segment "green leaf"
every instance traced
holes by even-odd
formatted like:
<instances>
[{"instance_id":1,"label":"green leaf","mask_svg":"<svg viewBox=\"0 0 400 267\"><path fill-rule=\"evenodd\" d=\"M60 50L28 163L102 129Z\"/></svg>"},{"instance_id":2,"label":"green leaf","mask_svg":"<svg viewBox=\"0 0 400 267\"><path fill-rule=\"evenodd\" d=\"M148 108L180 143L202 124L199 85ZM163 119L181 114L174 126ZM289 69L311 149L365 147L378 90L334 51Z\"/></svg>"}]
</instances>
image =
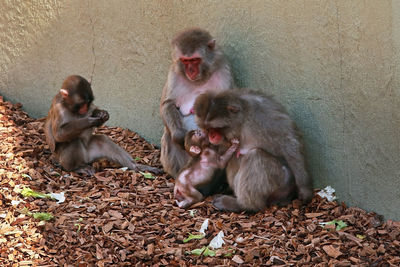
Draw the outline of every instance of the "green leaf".
<instances>
[{"instance_id":1,"label":"green leaf","mask_svg":"<svg viewBox=\"0 0 400 267\"><path fill-rule=\"evenodd\" d=\"M216 255L215 250L214 252L211 248L210 250L209 247L206 247L206 248L203 254L205 256L215 257Z\"/></svg>"},{"instance_id":2,"label":"green leaf","mask_svg":"<svg viewBox=\"0 0 400 267\"><path fill-rule=\"evenodd\" d=\"M214 251L208 247L205 246L200 249L195 249L189 252L185 252L188 254L200 256L200 255L213 257L217 255L216 254L215 251Z\"/></svg>"},{"instance_id":3,"label":"green leaf","mask_svg":"<svg viewBox=\"0 0 400 267\"><path fill-rule=\"evenodd\" d=\"M134 158L135 161L140 161L141 159L141 158L137 156L137 157Z\"/></svg>"},{"instance_id":4,"label":"green leaf","mask_svg":"<svg viewBox=\"0 0 400 267\"><path fill-rule=\"evenodd\" d=\"M336 225L336 231L338 231L348 226L347 223L342 220L336 221L338 220L333 220L331 221L326 223L326 225Z\"/></svg>"},{"instance_id":5,"label":"green leaf","mask_svg":"<svg viewBox=\"0 0 400 267\"><path fill-rule=\"evenodd\" d=\"M338 231L348 226L347 223L341 220L339 221L337 221L336 226L336 230Z\"/></svg>"},{"instance_id":6,"label":"green leaf","mask_svg":"<svg viewBox=\"0 0 400 267\"><path fill-rule=\"evenodd\" d=\"M198 211L196 210L190 210L189 213L191 217L194 217L196 212Z\"/></svg>"},{"instance_id":7,"label":"green leaf","mask_svg":"<svg viewBox=\"0 0 400 267\"><path fill-rule=\"evenodd\" d=\"M51 175L59 176L60 178L61 174L55 171L54 171L50 173L52 174Z\"/></svg>"},{"instance_id":8,"label":"green leaf","mask_svg":"<svg viewBox=\"0 0 400 267\"><path fill-rule=\"evenodd\" d=\"M199 235L194 235L190 233L189 234L188 238L184 239L183 242L186 243L190 241L190 240L197 239L197 240L199 239L203 239L205 236L201 234Z\"/></svg>"},{"instance_id":9,"label":"green leaf","mask_svg":"<svg viewBox=\"0 0 400 267\"><path fill-rule=\"evenodd\" d=\"M335 225L337 221L336 220L332 220L332 221L325 223L325 225Z\"/></svg>"},{"instance_id":10,"label":"green leaf","mask_svg":"<svg viewBox=\"0 0 400 267\"><path fill-rule=\"evenodd\" d=\"M31 176L27 174L22 174L21 176L24 178L30 178L28 179L32 180Z\"/></svg>"},{"instance_id":11,"label":"green leaf","mask_svg":"<svg viewBox=\"0 0 400 267\"><path fill-rule=\"evenodd\" d=\"M24 207L23 209L19 211L21 214L26 214L24 215L32 216L32 212L29 211L27 207Z\"/></svg>"},{"instance_id":12,"label":"green leaf","mask_svg":"<svg viewBox=\"0 0 400 267\"><path fill-rule=\"evenodd\" d=\"M21 192L21 193L23 197L27 197L44 198L53 198L48 194L46 194L35 191L27 187L25 187Z\"/></svg>"},{"instance_id":13,"label":"green leaf","mask_svg":"<svg viewBox=\"0 0 400 267\"><path fill-rule=\"evenodd\" d=\"M199 249L195 249L189 252L188 253L188 254L195 255L199 256L202 255L203 251L207 248L204 246L203 248Z\"/></svg>"},{"instance_id":14,"label":"green leaf","mask_svg":"<svg viewBox=\"0 0 400 267\"><path fill-rule=\"evenodd\" d=\"M232 249L228 249L231 251L223 255L225 257L232 257L235 252L236 252L235 249L231 248Z\"/></svg>"},{"instance_id":15,"label":"green leaf","mask_svg":"<svg viewBox=\"0 0 400 267\"><path fill-rule=\"evenodd\" d=\"M155 179L155 177L150 173L145 173L140 171L138 172L144 176L144 178L149 179Z\"/></svg>"},{"instance_id":16,"label":"green leaf","mask_svg":"<svg viewBox=\"0 0 400 267\"><path fill-rule=\"evenodd\" d=\"M367 237L364 235L357 234L356 237L360 239L364 239Z\"/></svg>"},{"instance_id":17,"label":"green leaf","mask_svg":"<svg viewBox=\"0 0 400 267\"><path fill-rule=\"evenodd\" d=\"M42 221L48 221L54 218L54 216L52 214L43 212L35 212L37 213L33 213L33 217L36 219L38 219Z\"/></svg>"},{"instance_id":18,"label":"green leaf","mask_svg":"<svg viewBox=\"0 0 400 267\"><path fill-rule=\"evenodd\" d=\"M81 225L79 223L75 223L74 226L77 227L78 227L77 231L78 233L81 229Z\"/></svg>"}]
</instances>

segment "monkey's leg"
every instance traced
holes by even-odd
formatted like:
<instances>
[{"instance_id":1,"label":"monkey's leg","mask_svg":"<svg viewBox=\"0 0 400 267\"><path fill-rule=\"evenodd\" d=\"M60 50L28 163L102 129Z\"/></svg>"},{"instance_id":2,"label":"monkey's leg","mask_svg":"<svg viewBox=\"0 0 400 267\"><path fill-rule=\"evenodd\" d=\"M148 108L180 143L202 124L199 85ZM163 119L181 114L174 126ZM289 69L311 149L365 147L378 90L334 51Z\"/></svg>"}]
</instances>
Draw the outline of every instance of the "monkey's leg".
<instances>
[{"instance_id":1,"label":"monkey's leg","mask_svg":"<svg viewBox=\"0 0 400 267\"><path fill-rule=\"evenodd\" d=\"M140 164L135 164L130 154L123 149L112 141L111 139L104 135L93 135L88 145L88 157L89 163L101 158L106 158L123 166L133 170L150 171L159 174L161 171L157 168Z\"/></svg>"},{"instance_id":2,"label":"monkey's leg","mask_svg":"<svg viewBox=\"0 0 400 267\"><path fill-rule=\"evenodd\" d=\"M239 204L236 197L227 195L216 195L212 203L217 209L224 211L229 211L238 213L242 211L243 211L243 209Z\"/></svg>"},{"instance_id":3,"label":"monkey's leg","mask_svg":"<svg viewBox=\"0 0 400 267\"><path fill-rule=\"evenodd\" d=\"M199 202L203 200L203 196L196 188L192 187L189 190L189 196L185 196L185 199L181 201L177 201L178 206L181 208L187 208L194 204Z\"/></svg>"},{"instance_id":4,"label":"monkey's leg","mask_svg":"<svg viewBox=\"0 0 400 267\"><path fill-rule=\"evenodd\" d=\"M218 209L236 212L245 211L256 212L262 209L266 206L269 195L279 187L279 182L275 179L276 175L270 175L274 170L276 163L271 161L270 156L260 149L254 149L250 151L240 159L240 164L238 172L235 175L232 186L236 197L228 196L220 196L214 199L213 203Z\"/></svg>"},{"instance_id":5,"label":"monkey's leg","mask_svg":"<svg viewBox=\"0 0 400 267\"><path fill-rule=\"evenodd\" d=\"M178 177L177 176L181 168L189 161L190 157L187 152L178 145L172 141L170 134L164 128L164 133L161 140L161 153L160 160L163 166L165 172L169 174L174 177Z\"/></svg>"},{"instance_id":6,"label":"monkey's leg","mask_svg":"<svg viewBox=\"0 0 400 267\"><path fill-rule=\"evenodd\" d=\"M283 152L285 158L295 178L295 182L297 187L299 199L306 203L312 199L313 195L312 183L312 179L307 170L305 157L304 154L304 146L302 142L298 142L299 137L289 139Z\"/></svg>"},{"instance_id":7,"label":"monkey's leg","mask_svg":"<svg viewBox=\"0 0 400 267\"><path fill-rule=\"evenodd\" d=\"M58 160L61 166L67 171L74 171L81 174L85 174L90 176L95 173L94 168L88 164L89 160L88 154L85 147L79 138L69 143L62 144L57 148Z\"/></svg>"},{"instance_id":8,"label":"monkey's leg","mask_svg":"<svg viewBox=\"0 0 400 267\"><path fill-rule=\"evenodd\" d=\"M290 203L296 195L296 186L294 177L289 168L283 165L276 160L277 166L276 171L281 171L278 173L271 173L271 175L276 175L280 185L274 192L272 192L268 198L267 203L270 205L275 205L284 206Z\"/></svg>"}]
</instances>

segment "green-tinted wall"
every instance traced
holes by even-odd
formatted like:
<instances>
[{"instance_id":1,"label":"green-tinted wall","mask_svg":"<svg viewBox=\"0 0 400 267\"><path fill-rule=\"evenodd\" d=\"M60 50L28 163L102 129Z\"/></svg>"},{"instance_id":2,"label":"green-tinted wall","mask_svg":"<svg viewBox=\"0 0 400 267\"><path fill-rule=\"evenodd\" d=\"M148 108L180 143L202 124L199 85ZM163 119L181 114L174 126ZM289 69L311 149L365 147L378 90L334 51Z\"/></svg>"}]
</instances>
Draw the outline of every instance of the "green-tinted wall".
<instances>
[{"instance_id":1,"label":"green-tinted wall","mask_svg":"<svg viewBox=\"0 0 400 267\"><path fill-rule=\"evenodd\" d=\"M22 102L26 110L34 117L45 117L51 100L65 77L71 74L80 74L92 80L97 104L109 110L112 117L108 124L126 127L136 131L153 143L159 143L162 127L158 111L159 100L170 62L170 40L174 33L186 27L199 26L208 29L215 37L231 61L238 85L262 90L276 96L286 107L305 135L310 166L317 188L332 184L340 198L349 204L376 211L390 218L400 220L400 97L400 1L370 0L327 0L193 1L144 0L140 1L71 0L67 1L16 1L6 0L0 3L0 94L12 101Z\"/></svg>"}]
</instances>

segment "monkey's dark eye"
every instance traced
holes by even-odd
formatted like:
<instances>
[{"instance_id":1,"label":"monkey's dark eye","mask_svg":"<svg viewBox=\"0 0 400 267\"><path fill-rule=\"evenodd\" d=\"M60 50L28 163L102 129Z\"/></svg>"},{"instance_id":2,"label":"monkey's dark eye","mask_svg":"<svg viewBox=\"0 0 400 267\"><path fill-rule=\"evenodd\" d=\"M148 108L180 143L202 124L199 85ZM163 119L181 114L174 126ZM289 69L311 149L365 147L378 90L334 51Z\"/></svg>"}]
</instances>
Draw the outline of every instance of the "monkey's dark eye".
<instances>
[{"instance_id":1,"label":"monkey's dark eye","mask_svg":"<svg viewBox=\"0 0 400 267\"><path fill-rule=\"evenodd\" d=\"M86 104L87 104L89 108L89 105L90 107L91 101L87 102L86 100L85 102L81 102L81 103L74 104L73 109L74 111L78 111L80 109Z\"/></svg>"},{"instance_id":2,"label":"monkey's dark eye","mask_svg":"<svg viewBox=\"0 0 400 267\"><path fill-rule=\"evenodd\" d=\"M74 104L73 109L76 111L78 111L82 105L83 104Z\"/></svg>"}]
</instances>

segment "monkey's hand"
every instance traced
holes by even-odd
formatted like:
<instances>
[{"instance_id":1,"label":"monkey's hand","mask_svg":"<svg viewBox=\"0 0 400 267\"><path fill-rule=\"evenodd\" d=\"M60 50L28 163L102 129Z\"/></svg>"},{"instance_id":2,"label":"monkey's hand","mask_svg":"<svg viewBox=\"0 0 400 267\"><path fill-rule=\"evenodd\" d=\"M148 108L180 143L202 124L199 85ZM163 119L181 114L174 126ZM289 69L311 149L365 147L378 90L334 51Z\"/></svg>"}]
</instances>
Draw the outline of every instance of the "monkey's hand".
<instances>
[{"instance_id":1,"label":"monkey's hand","mask_svg":"<svg viewBox=\"0 0 400 267\"><path fill-rule=\"evenodd\" d=\"M88 118L90 119L94 122L92 122L94 127L95 125L96 127L101 125L109 119L109 113L105 110L96 110L92 113L92 117Z\"/></svg>"},{"instance_id":2,"label":"monkey's hand","mask_svg":"<svg viewBox=\"0 0 400 267\"><path fill-rule=\"evenodd\" d=\"M92 115L93 117L97 117L98 118L102 121L104 122L108 120L109 118L109 113L105 110L95 110Z\"/></svg>"},{"instance_id":3,"label":"monkey's hand","mask_svg":"<svg viewBox=\"0 0 400 267\"><path fill-rule=\"evenodd\" d=\"M181 130L177 130L173 133L172 134L172 139L175 143L179 145L183 148L184 148L184 141L186 133L187 132L183 129L179 129Z\"/></svg>"},{"instance_id":4,"label":"monkey's hand","mask_svg":"<svg viewBox=\"0 0 400 267\"><path fill-rule=\"evenodd\" d=\"M239 139L235 138L234 138L230 140L231 142L231 148L232 146L235 150L236 151L240 152L239 151L239 149L238 151L240 144Z\"/></svg>"},{"instance_id":5,"label":"monkey's hand","mask_svg":"<svg viewBox=\"0 0 400 267\"><path fill-rule=\"evenodd\" d=\"M238 146L239 144L239 139L235 138L234 138L230 140L232 145Z\"/></svg>"}]
</instances>

